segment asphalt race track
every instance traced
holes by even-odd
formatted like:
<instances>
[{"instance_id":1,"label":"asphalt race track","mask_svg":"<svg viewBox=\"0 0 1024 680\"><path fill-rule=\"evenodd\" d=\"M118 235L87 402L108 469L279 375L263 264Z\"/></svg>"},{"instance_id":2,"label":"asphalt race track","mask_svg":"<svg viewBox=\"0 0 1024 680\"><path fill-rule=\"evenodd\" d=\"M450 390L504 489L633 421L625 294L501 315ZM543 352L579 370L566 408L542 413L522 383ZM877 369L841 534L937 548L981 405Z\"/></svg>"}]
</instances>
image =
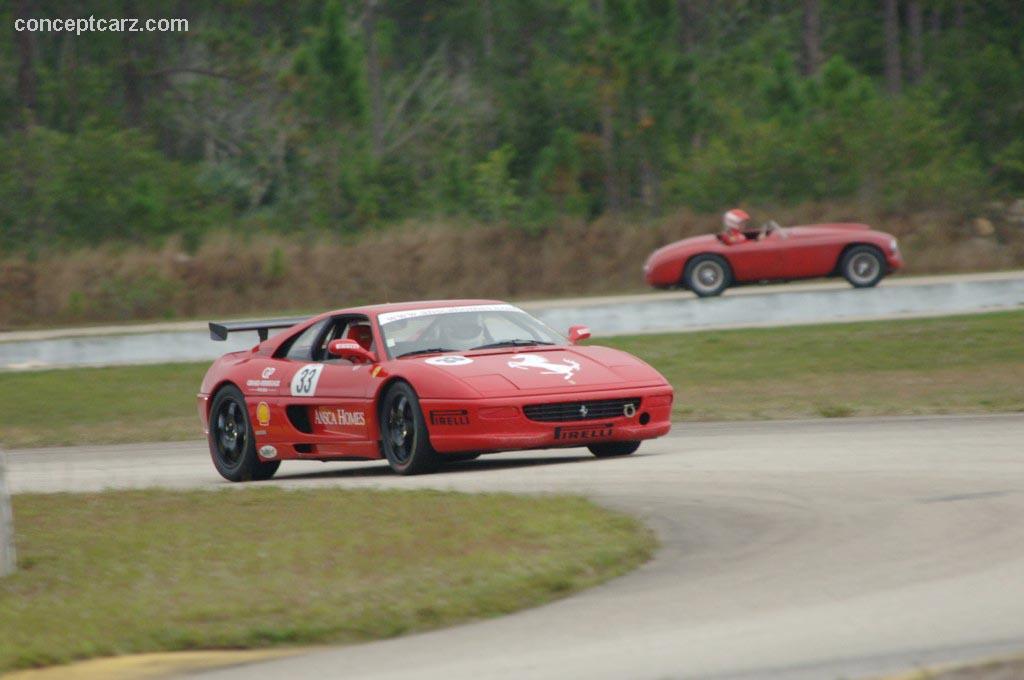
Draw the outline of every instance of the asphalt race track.
<instances>
[{"instance_id":1,"label":"asphalt race track","mask_svg":"<svg viewBox=\"0 0 1024 680\"><path fill-rule=\"evenodd\" d=\"M697 424L678 424L671 436L643 446L636 456L600 461L581 450L495 455L431 476L400 479L379 463L284 463L276 483L303 488L328 485L403 488L435 487L468 491L573 492L640 516L657 531L663 545L654 560L628 576L559 602L498 619L376 643L315 651L286 659L206 673L215 678L342 677L375 678L851 678L907 669L917 664L972 659L1024 648L1024 414L1013 415ZM202 443L10 451L13 492L150 486L222 487Z\"/></svg>"}]
</instances>

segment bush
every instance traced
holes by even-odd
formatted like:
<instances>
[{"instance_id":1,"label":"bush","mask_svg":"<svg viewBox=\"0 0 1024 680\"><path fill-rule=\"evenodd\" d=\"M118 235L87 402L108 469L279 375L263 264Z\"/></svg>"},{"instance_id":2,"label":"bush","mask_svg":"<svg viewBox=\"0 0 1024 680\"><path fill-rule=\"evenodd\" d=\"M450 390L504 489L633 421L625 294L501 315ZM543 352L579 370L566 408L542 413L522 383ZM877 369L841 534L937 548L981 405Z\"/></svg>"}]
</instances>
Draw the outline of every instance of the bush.
<instances>
[{"instance_id":1,"label":"bush","mask_svg":"<svg viewBox=\"0 0 1024 680\"><path fill-rule=\"evenodd\" d=\"M142 241L169 234L208 227L217 221L218 212L213 196L203 191L195 180L195 170L169 160L151 148L148 138L134 130L89 129L72 136L38 126L0 139L0 239L7 247L18 245L84 244L111 239Z\"/></svg>"}]
</instances>

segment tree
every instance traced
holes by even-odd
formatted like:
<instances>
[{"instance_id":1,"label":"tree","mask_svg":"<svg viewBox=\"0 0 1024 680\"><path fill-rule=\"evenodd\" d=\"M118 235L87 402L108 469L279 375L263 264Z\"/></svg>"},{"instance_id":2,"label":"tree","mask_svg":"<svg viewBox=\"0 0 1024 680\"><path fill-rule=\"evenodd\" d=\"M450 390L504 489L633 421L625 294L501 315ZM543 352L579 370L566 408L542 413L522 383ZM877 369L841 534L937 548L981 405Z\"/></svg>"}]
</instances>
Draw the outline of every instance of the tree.
<instances>
[{"instance_id":1,"label":"tree","mask_svg":"<svg viewBox=\"0 0 1024 680\"><path fill-rule=\"evenodd\" d=\"M923 14L921 0L907 0L907 21L909 32L910 58L910 80L915 83L920 81L924 74L923 41Z\"/></svg>"},{"instance_id":2,"label":"tree","mask_svg":"<svg viewBox=\"0 0 1024 680\"><path fill-rule=\"evenodd\" d=\"M805 75L812 75L816 73L821 63L821 53L820 0L804 0L802 25L804 58L803 63L803 71Z\"/></svg>"},{"instance_id":3,"label":"tree","mask_svg":"<svg viewBox=\"0 0 1024 680\"><path fill-rule=\"evenodd\" d=\"M384 110L383 112L381 61L377 31L378 0L366 0L363 23L364 38L367 48L367 79L370 97L370 115L372 151L375 158L379 158L383 150Z\"/></svg>"},{"instance_id":4,"label":"tree","mask_svg":"<svg viewBox=\"0 0 1024 680\"><path fill-rule=\"evenodd\" d=\"M30 122L36 111L37 105L37 77L34 62L34 34L26 30L17 32L17 44L19 63L17 82L17 91L19 107L29 116ZM17 7L17 16L22 19L34 16L34 2L30 0L19 0Z\"/></svg>"},{"instance_id":5,"label":"tree","mask_svg":"<svg viewBox=\"0 0 1024 680\"><path fill-rule=\"evenodd\" d=\"M325 7L320 28L309 47L307 52L300 56L298 67L301 75L308 76L308 83L302 94L311 96L319 114L334 125L345 123L360 124L366 115L366 83L363 74L362 57L357 47L348 34L344 14L338 0L330 0Z\"/></svg>"},{"instance_id":6,"label":"tree","mask_svg":"<svg viewBox=\"0 0 1024 680\"><path fill-rule=\"evenodd\" d=\"M884 35L885 73L886 87L890 94L899 94L902 87L901 56L899 14L898 0L883 0L884 12Z\"/></svg>"}]
</instances>

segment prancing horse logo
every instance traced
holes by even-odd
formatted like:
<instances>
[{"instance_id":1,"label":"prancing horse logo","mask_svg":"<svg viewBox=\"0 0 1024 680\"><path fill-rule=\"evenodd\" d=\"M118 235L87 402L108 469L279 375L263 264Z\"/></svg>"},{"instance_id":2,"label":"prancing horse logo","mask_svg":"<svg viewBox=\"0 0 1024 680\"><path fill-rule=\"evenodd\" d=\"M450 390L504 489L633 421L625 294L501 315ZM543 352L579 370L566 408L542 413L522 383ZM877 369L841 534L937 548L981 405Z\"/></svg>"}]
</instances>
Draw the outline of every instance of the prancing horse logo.
<instances>
[{"instance_id":1,"label":"prancing horse logo","mask_svg":"<svg viewBox=\"0 0 1024 680\"><path fill-rule=\"evenodd\" d=\"M571 382L574 374L580 370L580 363L570 359L563 359L561 364L549 361L539 354L516 354L508 364L510 368L526 370L531 369L541 369L542 374L561 375L566 381Z\"/></svg>"}]
</instances>

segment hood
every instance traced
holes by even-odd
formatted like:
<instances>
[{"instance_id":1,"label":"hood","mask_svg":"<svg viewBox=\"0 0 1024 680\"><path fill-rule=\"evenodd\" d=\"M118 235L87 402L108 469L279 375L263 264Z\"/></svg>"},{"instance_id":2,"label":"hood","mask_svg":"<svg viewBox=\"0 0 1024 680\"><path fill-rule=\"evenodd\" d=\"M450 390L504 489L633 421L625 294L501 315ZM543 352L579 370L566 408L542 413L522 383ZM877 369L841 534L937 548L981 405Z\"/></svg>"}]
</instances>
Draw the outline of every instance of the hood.
<instances>
[{"instance_id":1,"label":"hood","mask_svg":"<svg viewBox=\"0 0 1024 680\"><path fill-rule=\"evenodd\" d=\"M484 396L510 396L527 393L536 394L618 388L630 384L667 384L663 377L647 364L624 352L596 346L567 347L479 353L452 354L413 359L459 380Z\"/></svg>"},{"instance_id":2,"label":"hood","mask_svg":"<svg viewBox=\"0 0 1024 680\"><path fill-rule=\"evenodd\" d=\"M870 225L855 223L824 223L826 224L805 225L789 227L784 228L792 236L800 237L807 236L821 236L840 233L844 234L854 231L866 231L871 229Z\"/></svg>"}]
</instances>

